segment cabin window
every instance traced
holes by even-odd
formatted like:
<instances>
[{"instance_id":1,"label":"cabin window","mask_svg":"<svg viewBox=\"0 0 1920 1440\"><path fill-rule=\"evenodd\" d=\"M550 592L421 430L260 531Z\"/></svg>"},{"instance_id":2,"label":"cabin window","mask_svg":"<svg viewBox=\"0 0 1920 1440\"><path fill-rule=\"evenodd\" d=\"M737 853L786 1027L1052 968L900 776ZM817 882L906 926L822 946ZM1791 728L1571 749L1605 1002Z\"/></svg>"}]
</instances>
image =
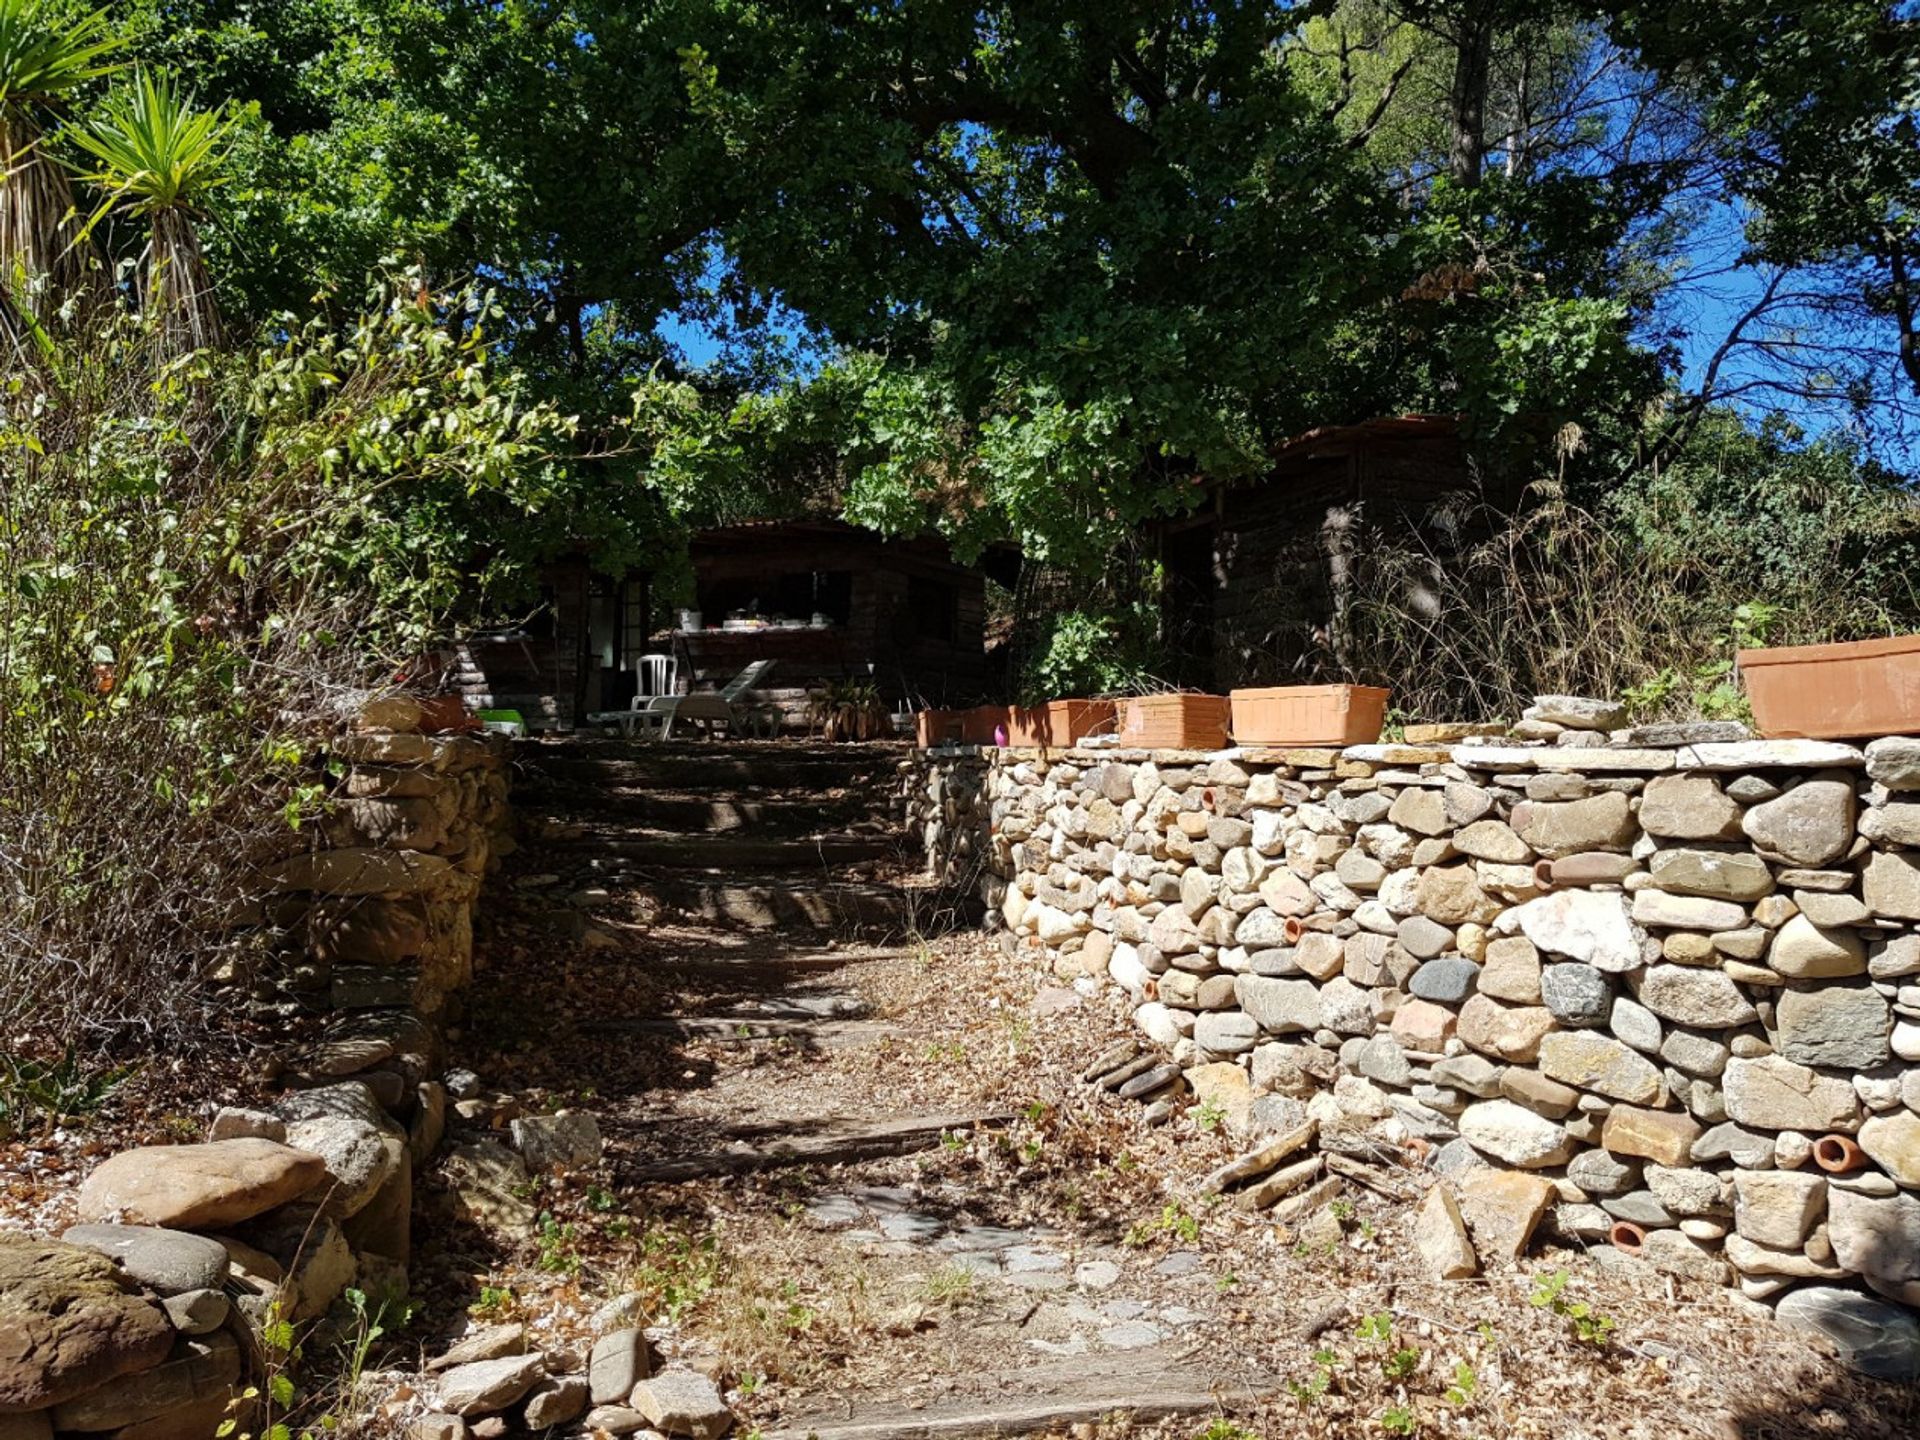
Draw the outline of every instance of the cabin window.
<instances>
[{"instance_id":1,"label":"cabin window","mask_svg":"<svg viewBox=\"0 0 1920 1440\"><path fill-rule=\"evenodd\" d=\"M714 579L704 582L699 589L700 607L708 624L718 624L729 615L739 613L809 622L815 614L822 614L833 624L843 626L850 622L852 603L852 576L849 571L826 572L790 572Z\"/></svg>"},{"instance_id":2,"label":"cabin window","mask_svg":"<svg viewBox=\"0 0 1920 1440\"><path fill-rule=\"evenodd\" d=\"M908 606L912 619L914 633L917 638L951 644L956 638L958 593L954 587L936 580L910 576L908 588Z\"/></svg>"}]
</instances>

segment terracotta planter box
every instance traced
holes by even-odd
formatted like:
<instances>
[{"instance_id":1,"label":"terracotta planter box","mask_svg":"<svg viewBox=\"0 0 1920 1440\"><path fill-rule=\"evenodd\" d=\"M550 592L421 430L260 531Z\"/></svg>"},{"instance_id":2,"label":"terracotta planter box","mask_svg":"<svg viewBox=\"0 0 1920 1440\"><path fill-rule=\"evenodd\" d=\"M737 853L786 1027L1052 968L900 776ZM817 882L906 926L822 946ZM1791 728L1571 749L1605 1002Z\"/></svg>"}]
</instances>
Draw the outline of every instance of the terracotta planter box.
<instances>
[{"instance_id":1,"label":"terracotta planter box","mask_svg":"<svg viewBox=\"0 0 1920 1440\"><path fill-rule=\"evenodd\" d=\"M1013 746L1048 747L1068 747L1092 735L1113 732L1117 715L1112 701L1072 699L1052 701L1043 706L1011 708L1007 713L1009 744Z\"/></svg>"},{"instance_id":2,"label":"terracotta planter box","mask_svg":"<svg viewBox=\"0 0 1920 1440\"><path fill-rule=\"evenodd\" d=\"M1211 750L1226 748L1230 715L1230 700L1224 696L1184 693L1171 693L1131 698L1122 703L1122 721L1119 736L1121 745L1139 748Z\"/></svg>"},{"instance_id":3,"label":"terracotta planter box","mask_svg":"<svg viewBox=\"0 0 1920 1440\"><path fill-rule=\"evenodd\" d=\"M980 706L959 713L962 743L974 745L992 745L996 743L995 729L1008 725L1008 709L1003 706Z\"/></svg>"},{"instance_id":4,"label":"terracotta planter box","mask_svg":"<svg viewBox=\"0 0 1920 1440\"><path fill-rule=\"evenodd\" d=\"M466 708L463 698L458 695L416 697L421 713L419 728L423 734L463 733L480 730L480 719Z\"/></svg>"},{"instance_id":5,"label":"terracotta planter box","mask_svg":"<svg viewBox=\"0 0 1920 1440\"><path fill-rule=\"evenodd\" d=\"M1383 688L1346 685L1237 689L1231 692L1232 730L1237 743L1244 745L1341 746L1376 742L1380 737L1389 691Z\"/></svg>"},{"instance_id":6,"label":"terracotta planter box","mask_svg":"<svg viewBox=\"0 0 1920 1440\"><path fill-rule=\"evenodd\" d=\"M1848 643L1739 651L1738 658L1759 732L1768 737L1837 739L1920 733L1920 636L1905 636Z\"/></svg>"},{"instance_id":7,"label":"terracotta planter box","mask_svg":"<svg viewBox=\"0 0 1920 1440\"><path fill-rule=\"evenodd\" d=\"M960 742L964 734L966 712L946 710L922 710L915 714L915 729L916 743L921 749Z\"/></svg>"}]
</instances>

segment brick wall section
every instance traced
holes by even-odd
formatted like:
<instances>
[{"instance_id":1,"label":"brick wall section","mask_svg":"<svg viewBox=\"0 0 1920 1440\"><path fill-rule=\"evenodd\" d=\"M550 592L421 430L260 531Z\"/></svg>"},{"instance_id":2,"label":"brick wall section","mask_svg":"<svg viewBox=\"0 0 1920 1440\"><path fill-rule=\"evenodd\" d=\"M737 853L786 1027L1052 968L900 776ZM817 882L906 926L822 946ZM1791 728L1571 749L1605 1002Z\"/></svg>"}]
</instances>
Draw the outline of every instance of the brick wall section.
<instances>
[{"instance_id":1,"label":"brick wall section","mask_svg":"<svg viewBox=\"0 0 1920 1440\"><path fill-rule=\"evenodd\" d=\"M1508 1208L1533 1193L1541 1232L1597 1244L1622 1220L1645 1230L1644 1257L1671 1272L1727 1283L1784 1310L1853 1287L1866 1314L1898 1314L1865 1292L1920 1306L1920 780L1920 741L1755 741L1636 747L1595 736L1581 746L1493 741L1306 751L1157 752L940 750L921 756L903 786L937 874L978 882L1008 940L1057 977L1124 988L1140 1032L1184 1068L1242 1066L1257 1093L1416 1154L1457 1188L1498 1187ZM1853 1164L1832 1174L1813 1159L1821 1141Z\"/></svg>"}]
</instances>

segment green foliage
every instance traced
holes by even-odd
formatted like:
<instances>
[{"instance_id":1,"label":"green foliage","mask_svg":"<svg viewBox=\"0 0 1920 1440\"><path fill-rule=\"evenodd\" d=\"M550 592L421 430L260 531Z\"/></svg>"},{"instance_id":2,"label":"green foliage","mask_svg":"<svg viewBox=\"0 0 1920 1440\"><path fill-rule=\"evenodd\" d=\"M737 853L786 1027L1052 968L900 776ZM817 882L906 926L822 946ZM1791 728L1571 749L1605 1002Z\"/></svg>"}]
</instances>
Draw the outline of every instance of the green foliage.
<instances>
[{"instance_id":1,"label":"green foliage","mask_svg":"<svg viewBox=\"0 0 1920 1440\"><path fill-rule=\"evenodd\" d=\"M160 322L108 312L80 333L52 335L33 365L0 359L0 387L13 397L14 425L0 436L0 591L16 601L0 613L0 745L7 757L0 826L20 860L0 883L0 1016L28 1030L52 1015L84 1044L127 1028L183 1025L205 976L247 967L273 945L272 934L232 924L245 877L283 837L281 812L318 792L302 716L321 716L437 631L467 583L477 536L541 502L560 482L572 427L549 407L528 403L495 364L479 296L440 301L401 276L343 331L310 322L259 351L172 357ZM495 551L483 580L503 587L533 555L511 547Z\"/></svg>"},{"instance_id":2,"label":"green foliage","mask_svg":"<svg viewBox=\"0 0 1920 1440\"><path fill-rule=\"evenodd\" d=\"M1191 1440L1263 1440L1262 1436L1255 1432L1226 1419L1216 1419L1208 1424L1204 1430L1195 1433Z\"/></svg>"},{"instance_id":3,"label":"green foliage","mask_svg":"<svg viewBox=\"0 0 1920 1440\"><path fill-rule=\"evenodd\" d=\"M86 1119L103 1109L119 1086L134 1072L131 1066L104 1066L84 1059L70 1041L57 1060L47 1061L0 1054L0 1139L36 1132Z\"/></svg>"},{"instance_id":4,"label":"green foliage","mask_svg":"<svg viewBox=\"0 0 1920 1440\"><path fill-rule=\"evenodd\" d=\"M1566 1292L1570 1279L1569 1271L1562 1270L1536 1277L1528 1299L1535 1308L1547 1310L1566 1319L1570 1332L1580 1343L1604 1349L1610 1342L1616 1323L1612 1317L1597 1311L1587 1302L1567 1299Z\"/></svg>"},{"instance_id":5,"label":"green foliage","mask_svg":"<svg viewBox=\"0 0 1920 1440\"><path fill-rule=\"evenodd\" d=\"M1335 1371L1341 1364L1336 1353L1328 1349L1321 1349L1313 1353L1314 1371L1306 1380L1288 1380L1288 1392L1301 1408L1312 1408L1329 1391Z\"/></svg>"},{"instance_id":6,"label":"green foliage","mask_svg":"<svg viewBox=\"0 0 1920 1440\"><path fill-rule=\"evenodd\" d=\"M64 137L92 157L92 164L78 167L79 177L99 187L107 196L101 208L118 207L140 215L193 202L225 178L226 147L234 121L214 111L196 109L192 95L181 93L167 73L140 69L129 83L113 90L98 104L85 122L68 127Z\"/></svg>"},{"instance_id":7,"label":"green foliage","mask_svg":"<svg viewBox=\"0 0 1920 1440\"><path fill-rule=\"evenodd\" d=\"M1124 1245L1136 1248L1146 1245L1156 1236L1170 1235L1185 1243L1197 1243L1200 1233L1200 1222L1178 1202L1168 1202L1156 1220L1137 1222L1129 1228L1121 1240Z\"/></svg>"},{"instance_id":8,"label":"green foliage","mask_svg":"<svg viewBox=\"0 0 1920 1440\"><path fill-rule=\"evenodd\" d=\"M1138 601L1104 612L1071 609L1041 617L1020 676L1020 694L1029 704L1066 696L1096 696L1135 693L1154 688L1150 658L1153 652L1152 626L1157 618L1151 601Z\"/></svg>"},{"instance_id":9,"label":"green foliage","mask_svg":"<svg viewBox=\"0 0 1920 1440\"><path fill-rule=\"evenodd\" d=\"M538 1268L545 1272L570 1275L578 1272L582 1263L578 1248L576 1227L572 1223L562 1222L549 1212L542 1211L539 1217L537 1234L538 1252Z\"/></svg>"},{"instance_id":10,"label":"green foliage","mask_svg":"<svg viewBox=\"0 0 1920 1440\"><path fill-rule=\"evenodd\" d=\"M1473 1367L1463 1360L1456 1363L1453 1374L1453 1382L1444 1393L1443 1397L1447 1403L1462 1409L1472 1402L1478 1387L1478 1377Z\"/></svg>"},{"instance_id":11,"label":"green foliage","mask_svg":"<svg viewBox=\"0 0 1920 1440\"><path fill-rule=\"evenodd\" d=\"M117 53L123 48L127 37L115 32L112 16L104 9L75 14L72 8L55 0L0 0L0 105L12 112L70 94L118 67Z\"/></svg>"}]
</instances>

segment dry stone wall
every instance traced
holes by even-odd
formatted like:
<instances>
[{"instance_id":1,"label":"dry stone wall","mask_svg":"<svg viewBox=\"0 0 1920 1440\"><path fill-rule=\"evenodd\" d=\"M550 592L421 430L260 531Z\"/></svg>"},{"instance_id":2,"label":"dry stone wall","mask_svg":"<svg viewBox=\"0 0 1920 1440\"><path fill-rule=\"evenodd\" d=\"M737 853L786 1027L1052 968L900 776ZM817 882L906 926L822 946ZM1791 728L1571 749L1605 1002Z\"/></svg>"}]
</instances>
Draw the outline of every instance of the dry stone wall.
<instances>
[{"instance_id":1,"label":"dry stone wall","mask_svg":"<svg viewBox=\"0 0 1920 1440\"><path fill-rule=\"evenodd\" d=\"M290 941L280 972L256 977L255 1001L306 1019L315 1037L276 1061L283 1094L266 1109L219 1108L205 1142L132 1149L97 1163L76 1195L79 1223L58 1239L0 1235L0 1440L45 1440L68 1433L160 1440L211 1438L229 1416L234 1394L257 1368L263 1329L275 1319L302 1324L323 1317L350 1284L374 1296L405 1291L414 1172L441 1142L449 1100L440 1019L473 970L472 924L484 873L508 844L508 745L495 737L419 734L420 708L402 697L369 705L358 730L332 747L345 772L317 843L269 868L256 913ZM519 1362L525 1381L504 1403L530 1404L553 1388L536 1356Z\"/></svg>"},{"instance_id":2,"label":"dry stone wall","mask_svg":"<svg viewBox=\"0 0 1920 1440\"><path fill-rule=\"evenodd\" d=\"M1513 737L1427 726L1419 743L1212 753L945 749L921 757L904 787L934 870L952 881L976 875L1008 938L1061 978L1126 990L1140 1034L1167 1057L1159 1102L1233 1065L1255 1093L1251 1123L1276 1129L1305 1117L1415 1155L1457 1195L1480 1244L1516 1254L1538 1227L1568 1240L1617 1244L1676 1274L1732 1284L1805 1327L1894 1336L1892 1367L1920 1364L1920 1333L1900 1306L1920 1306L1920 739L1887 738L1868 745L1752 740L1736 725L1619 729L1616 706L1545 700Z\"/></svg>"}]
</instances>

